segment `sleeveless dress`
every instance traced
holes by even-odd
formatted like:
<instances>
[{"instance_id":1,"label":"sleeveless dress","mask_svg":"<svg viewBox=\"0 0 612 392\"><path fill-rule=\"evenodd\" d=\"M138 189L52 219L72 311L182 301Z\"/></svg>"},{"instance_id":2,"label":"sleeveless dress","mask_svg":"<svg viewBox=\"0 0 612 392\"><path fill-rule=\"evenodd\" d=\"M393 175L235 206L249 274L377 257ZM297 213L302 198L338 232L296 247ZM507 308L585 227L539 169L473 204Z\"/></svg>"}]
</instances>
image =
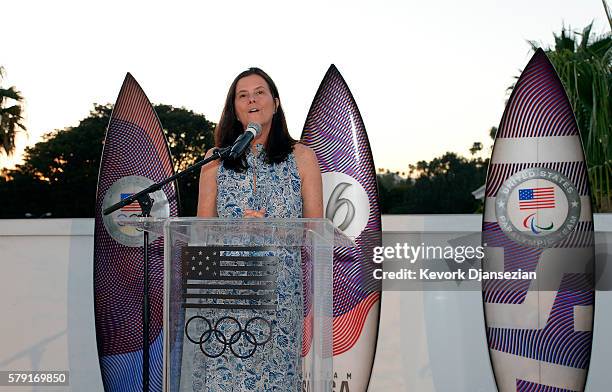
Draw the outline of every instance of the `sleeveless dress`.
<instances>
[{"instance_id":1,"label":"sleeveless dress","mask_svg":"<svg viewBox=\"0 0 612 392\"><path fill-rule=\"evenodd\" d=\"M278 257L276 298L277 296L277 309L271 317L272 332L273 339L267 343L269 347L265 357L238 358L228 351L218 358L203 358L194 353L194 366L193 391L228 392L253 391L301 391L302 367L301 359L302 339L303 307L300 251L284 248L280 248L273 253ZM243 174L227 169L221 164L218 169L217 182L217 210L219 218L242 218L245 209L259 210L265 208L267 218L300 218L302 214L301 182L294 154L290 153L285 161L277 164L269 164L265 162L265 152L262 144L256 144L256 154L249 150L246 157L248 168Z\"/></svg>"}]
</instances>

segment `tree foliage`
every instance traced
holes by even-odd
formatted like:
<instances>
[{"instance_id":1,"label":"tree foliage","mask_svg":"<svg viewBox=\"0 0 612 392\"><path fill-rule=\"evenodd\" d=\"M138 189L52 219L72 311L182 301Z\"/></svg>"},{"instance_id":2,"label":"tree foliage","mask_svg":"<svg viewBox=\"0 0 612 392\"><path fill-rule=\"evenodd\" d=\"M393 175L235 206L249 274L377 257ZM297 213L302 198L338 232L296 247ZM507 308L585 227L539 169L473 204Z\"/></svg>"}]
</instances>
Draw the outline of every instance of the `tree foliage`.
<instances>
[{"instance_id":1,"label":"tree foliage","mask_svg":"<svg viewBox=\"0 0 612 392\"><path fill-rule=\"evenodd\" d=\"M96 187L104 135L112 110L112 105L95 105L91 113L76 126L54 131L46 134L42 141L25 150L24 163L11 170L4 170L4 178L0 176L0 195L3 207L0 213L1 218L23 218L27 212L36 218L50 212L52 217L93 217ZM404 179L397 174L382 171L378 177L383 213L471 213L478 210L480 204L470 193L484 183L487 161L473 157L469 159L453 153L447 153L429 162L422 161L410 166L409 177ZM183 108L177 108L167 105L157 105L155 107L169 142L176 170L181 170L203 158L207 149L212 147L214 125L203 116ZM182 216L194 216L196 211L199 173L195 172L179 182L179 193L181 200ZM473 144L474 153L483 146L477 142Z\"/></svg>"},{"instance_id":2,"label":"tree foliage","mask_svg":"<svg viewBox=\"0 0 612 392\"><path fill-rule=\"evenodd\" d=\"M612 86L612 36L608 34L596 36L592 33L592 23L580 31L574 31L563 27L560 34L554 34L554 47L543 48L553 64L563 83L574 111L581 133L588 166L590 182L597 211L612 211L611 197L612 163ZM534 50L543 45L536 42L530 42Z\"/></svg>"},{"instance_id":3,"label":"tree foliage","mask_svg":"<svg viewBox=\"0 0 612 392\"><path fill-rule=\"evenodd\" d=\"M76 126L54 131L46 134L42 141L26 149L24 156L24 163L11 170L4 170L4 178L0 178L0 194L3 200L3 208L0 212L1 218L19 218L28 213L35 217L50 212L53 217L94 217L96 187L103 142L112 109L112 105L95 105L91 113ZM212 146L212 131L215 125L207 120L204 116L183 108L177 108L167 105L156 105L155 109L164 128L175 163L175 169L182 169L203 157L206 150ZM197 201L197 193L198 173L194 173L178 183L183 215L194 215Z\"/></svg>"},{"instance_id":4,"label":"tree foliage","mask_svg":"<svg viewBox=\"0 0 612 392\"><path fill-rule=\"evenodd\" d=\"M0 154L2 153L11 156L15 148L15 139L16 135L19 130L26 131L26 128L23 123L23 97L19 91L14 87L5 88L1 86L5 73L4 68L0 65Z\"/></svg>"},{"instance_id":5,"label":"tree foliage","mask_svg":"<svg viewBox=\"0 0 612 392\"><path fill-rule=\"evenodd\" d=\"M452 152L447 153L430 161L421 161L414 165L410 165L409 176L402 179L397 173L387 172L381 173L377 176L381 203L382 212L390 214L421 214L444 213L474 213L480 208L481 202L473 198L472 192L484 183L489 159L473 158L468 159Z\"/></svg>"}]
</instances>

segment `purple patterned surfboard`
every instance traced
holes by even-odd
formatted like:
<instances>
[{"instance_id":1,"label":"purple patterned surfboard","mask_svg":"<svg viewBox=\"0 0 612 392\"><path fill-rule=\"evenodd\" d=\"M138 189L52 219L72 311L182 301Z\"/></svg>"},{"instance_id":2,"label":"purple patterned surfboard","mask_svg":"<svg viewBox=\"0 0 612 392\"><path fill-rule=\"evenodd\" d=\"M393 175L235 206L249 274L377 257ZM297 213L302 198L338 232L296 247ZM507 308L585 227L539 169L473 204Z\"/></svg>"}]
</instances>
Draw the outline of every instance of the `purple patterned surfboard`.
<instances>
[{"instance_id":1,"label":"purple patterned surfboard","mask_svg":"<svg viewBox=\"0 0 612 392\"><path fill-rule=\"evenodd\" d=\"M354 99L346 83L335 66L331 65L324 77L316 94L307 117L302 135L302 142L311 147L317 155L323 178L323 190L324 216L333 221L335 226L344 231L348 236L356 238L358 249L335 248L333 266L333 345L334 391L366 391L369 382L375 352L378 329L380 305L380 288L372 279L371 247L376 245L381 231L381 220L375 168L365 127Z\"/></svg>"},{"instance_id":2,"label":"purple patterned surfboard","mask_svg":"<svg viewBox=\"0 0 612 392\"><path fill-rule=\"evenodd\" d=\"M143 324L142 319L143 277L143 233L136 229L116 224L115 218L135 216L141 213L139 204L133 203L107 216L101 215L104 209L140 190L173 174L173 166L169 149L161 125L153 108L143 91L134 78L128 72L123 84L112 113L105 139L98 182L95 222L94 271L95 318L99 357L105 391L142 391ZM150 391L162 391L162 356L163 276L163 239L151 235L149 249L150 297ZM169 184L151 195L155 201L151 215L158 217L178 216L177 196L174 184Z\"/></svg>"},{"instance_id":3,"label":"purple patterned surfboard","mask_svg":"<svg viewBox=\"0 0 612 392\"><path fill-rule=\"evenodd\" d=\"M561 82L544 52L538 49L524 70L511 95L499 127L487 176L485 210L483 222L483 244L485 248L483 271L506 274L491 275L492 279L483 282L483 296L489 351L496 381L500 392L530 391L570 392L584 391L591 350L594 304L593 277L594 266L593 225L586 165L576 121Z\"/></svg>"}]
</instances>

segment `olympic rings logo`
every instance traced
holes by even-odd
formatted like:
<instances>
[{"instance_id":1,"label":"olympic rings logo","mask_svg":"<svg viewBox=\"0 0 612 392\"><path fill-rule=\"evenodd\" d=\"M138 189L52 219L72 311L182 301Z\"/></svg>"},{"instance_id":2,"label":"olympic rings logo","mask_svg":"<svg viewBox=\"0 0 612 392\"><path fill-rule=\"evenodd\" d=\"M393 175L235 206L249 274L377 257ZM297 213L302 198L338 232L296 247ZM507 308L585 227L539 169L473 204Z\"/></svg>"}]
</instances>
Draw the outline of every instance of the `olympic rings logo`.
<instances>
[{"instance_id":1,"label":"olympic rings logo","mask_svg":"<svg viewBox=\"0 0 612 392\"><path fill-rule=\"evenodd\" d=\"M205 317L197 315L190 318L185 325L185 334L189 341L199 346L203 354L210 358L215 358L219 357L225 353L228 347L233 355L242 359L248 358L254 355L258 347L264 345L270 341L272 336L272 326L270 322L261 317L254 317L248 320L243 329L242 325L236 318L229 316L222 317L213 325L211 321ZM197 323L202 321L205 325L205 329L196 340L189 331L189 327L192 322ZM263 331L267 330L261 341L257 340L256 333L262 333L255 329L258 325ZM236 345L243 350L233 348ZM204 346L208 343L207 347Z\"/></svg>"},{"instance_id":2,"label":"olympic rings logo","mask_svg":"<svg viewBox=\"0 0 612 392\"><path fill-rule=\"evenodd\" d=\"M141 217L141 215L139 214L130 214L129 216L125 214L121 213L119 214L115 217L119 219L134 218ZM124 223L120 222L116 222L117 226L121 227L125 226ZM144 230L135 226L136 231L141 232Z\"/></svg>"}]
</instances>

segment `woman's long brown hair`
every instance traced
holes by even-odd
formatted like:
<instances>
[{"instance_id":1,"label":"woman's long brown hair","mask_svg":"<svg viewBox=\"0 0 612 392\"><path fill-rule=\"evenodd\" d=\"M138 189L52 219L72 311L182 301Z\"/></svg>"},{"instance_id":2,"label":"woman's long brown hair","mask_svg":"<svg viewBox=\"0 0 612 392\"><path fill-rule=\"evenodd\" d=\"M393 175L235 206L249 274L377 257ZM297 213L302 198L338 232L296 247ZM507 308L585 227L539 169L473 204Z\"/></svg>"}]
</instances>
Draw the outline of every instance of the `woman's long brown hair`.
<instances>
[{"instance_id":1,"label":"woman's long brown hair","mask_svg":"<svg viewBox=\"0 0 612 392\"><path fill-rule=\"evenodd\" d=\"M262 70L254 67L242 72L234 79L229 89L220 121L215 130L215 143L217 147L224 147L231 146L234 142L244 131L243 125L238 119L235 110L236 86L239 80L250 75L257 75L263 78L267 83L273 98L279 100L278 108L272 118L271 128L268 137L265 149L266 159L267 163L279 163L285 160L292 151L296 142L289 134L277 87L269 75ZM243 158L235 161L225 160L224 165L228 168L238 171L244 171L247 167L246 160Z\"/></svg>"}]
</instances>

